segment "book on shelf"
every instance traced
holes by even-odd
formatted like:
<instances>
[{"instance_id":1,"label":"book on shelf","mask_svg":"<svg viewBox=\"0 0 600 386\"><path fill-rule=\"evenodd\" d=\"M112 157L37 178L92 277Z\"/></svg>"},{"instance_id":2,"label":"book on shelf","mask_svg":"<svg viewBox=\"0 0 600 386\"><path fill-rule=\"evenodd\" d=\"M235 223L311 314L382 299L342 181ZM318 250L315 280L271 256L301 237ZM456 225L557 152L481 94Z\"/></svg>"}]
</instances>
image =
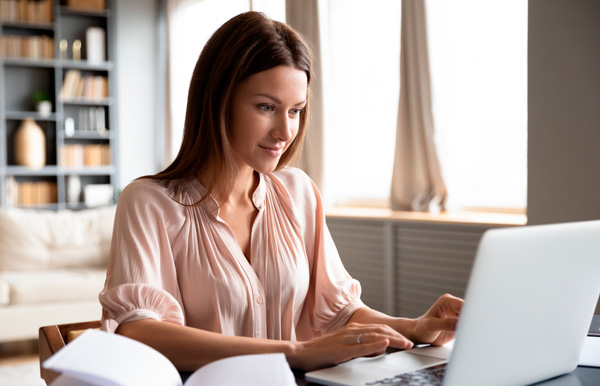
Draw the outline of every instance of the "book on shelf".
<instances>
[{"instance_id":1,"label":"book on shelf","mask_svg":"<svg viewBox=\"0 0 600 386\"><path fill-rule=\"evenodd\" d=\"M106 144L65 144L61 149L60 160L61 160L60 164L64 167L74 167L76 168L85 166L88 167L93 167L110 165L110 146Z\"/></svg>"},{"instance_id":2,"label":"book on shelf","mask_svg":"<svg viewBox=\"0 0 600 386\"><path fill-rule=\"evenodd\" d=\"M56 182L44 181L18 181L12 177L7 180L7 202L10 205L25 206L46 205L45 204L57 203L57 186Z\"/></svg>"},{"instance_id":3,"label":"book on shelf","mask_svg":"<svg viewBox=\"0 0 600 386\"><path fill-rule=\"evenodd\" d=\"M53 20L53 0L0 0L0 20L4 22L44 23L51 23Z\"/></svg>"},{"instance_id":4,"label":"book on shelf","mask_svg":"<svg viewBox=\"0 0 600 386\"><path fill-rule=\"evenodd\" d=\"M84 75L78 70L68 70L65 75L59 96L61 100L65 101L82 99L87 100L98 100L108 97L108 80L106 76L88 74Z\"/></svg>"},{"instance_id":5,"label":"book on shelf","mask_svg":"<svg viewBox=\"0 0 600 386\"><path fill-rule=\"evenodd\" d=\"M108 135L108 130L106 126L106 109L101 106L96 107L82 107L78 109L77 127L76 129L81 132L95 132L102 136ZM65 122L65 136L73 136L75 129L75 121L73 117L67 117L73 120L68 123L73 126L67 129L67 125Z\"/></svg>"},{"instance_id":6,"label":"book on shelf","mask_svg":"<svg viewBox=\"0 0 600 386\"><path fill-rule=\"evenodd\" d=\"M106 5L105 0L67 0L67 5L69 8L86 11L92 10L93 11L98 11L106 9Z\"/></svg>"},{"instance_id":7,"label":"book on shelf","mask_svg":"<svg viewBox=\"0 0 600 386\"><path fill-rule=\"evenodd\" d=\"M135 386L139 385L154 386L211 386L234 385L257 386L287 386L296 385L294 377L283 353L235 356L215 361L198 369L183 383L180 374L172 363L164 356L154 349L137 341L118 335L90 329L76 338L42 364L43 368L62 373L50 386L106 386Z\"/></svg>"},{"instance_id":8,"label":"book on shelf","mask_svg":"<svg viewBox=\"0 0 600 386\"><path fill-rule=\"evenodd\" d=\"M51 37L43 35L37 36L25 36L3 35L1 38L1 52L3 57L8 58L22 58L38 60L41 59L54 59L54 39Z\"/></svg>"}]
</instances>

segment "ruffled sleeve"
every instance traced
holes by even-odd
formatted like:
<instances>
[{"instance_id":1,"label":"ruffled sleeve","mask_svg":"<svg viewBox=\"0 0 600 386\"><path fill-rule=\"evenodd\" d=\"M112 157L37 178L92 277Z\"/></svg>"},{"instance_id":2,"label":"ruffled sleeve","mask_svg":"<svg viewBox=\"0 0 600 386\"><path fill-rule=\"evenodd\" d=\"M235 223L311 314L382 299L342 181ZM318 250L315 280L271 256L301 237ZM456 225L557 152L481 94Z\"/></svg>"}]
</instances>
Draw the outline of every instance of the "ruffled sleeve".
<instances>
[{"instance_id":1,"label":"ruffled sleeve","mask_svg":"<svg viewBox=\"0 0 600 386\"><path fill-rule=\"evenodd\" d=\"M148 318L180 324L185 324L184 313L182 309L173 253L170 247L173 230L178 227L177 203L170 199L162 185L152 180L137 180L124 189L118 201L105 288L98 297L103 308L102 327L105 331L114 332L120 323Z\"/></svg>"},{"instance_id":2,"label":"ruffled sleeve","mask_svg":"<svg viewBox=\"0 0 600 386\"><path fill-rule=\"evenodd\" d=\"M360 298L361 292L360 283L349 275L344 266L325 222L325 215L321 197L317 188L307 175L299 169L291 168L287 168L275 173L291 196L303 235L310 271L310 285L297 328L298 340L307 340L343 327L355 311L364 306Z\"/></svg>"},{"instance_id":3,"label":"ruffled sleeve","mask_svg":"<svg viewBox=\"0 0 600 386\"><path fill-rule=\"evenodd\" d=\"M183 325L184 323L182 309L176 299L167 292L158 288L143 284L123 284L102 292L101 297L107 323L103 323L104 330L113 332L119 324L125 321L132 321L144 319L154 319L160 321L166 321ZM122 300L127 298L127 302ZM114 326L112 329L108 326Z\"/></svg>"}]
</instances>

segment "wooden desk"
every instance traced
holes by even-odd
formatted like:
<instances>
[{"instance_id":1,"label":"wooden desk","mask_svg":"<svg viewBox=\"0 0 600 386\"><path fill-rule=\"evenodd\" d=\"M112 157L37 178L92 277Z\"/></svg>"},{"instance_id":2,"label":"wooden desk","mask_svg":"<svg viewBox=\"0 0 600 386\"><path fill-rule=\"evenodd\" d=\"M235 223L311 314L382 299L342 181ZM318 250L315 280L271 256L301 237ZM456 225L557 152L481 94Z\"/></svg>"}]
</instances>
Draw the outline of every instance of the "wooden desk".
<instances>
[{"instance_id":1,"label":"wooden desk","mask_svg":"<svg viewBox=\"0 0 600 386\"><path fill-rule=\"evenodd\" d=\"M79 334L84 330L88 328L100 328L100 321L92 321L88 322L53 326L48 326L40 328L40 358L41 362L48 358L70 341L69 336L74 333ZM537 383L536 386L600 386L600 368L578 367L573 372L553 379ZM304 376L305 372L300 370L294 370L295 378L298 386L319 386L316 384L305 380ZM43 379L49 384L59 375L49 370L41 368L41 374ZM191 375L191 372L187 373L182 373L182 378Z\"/></svg>"}]
</instances>

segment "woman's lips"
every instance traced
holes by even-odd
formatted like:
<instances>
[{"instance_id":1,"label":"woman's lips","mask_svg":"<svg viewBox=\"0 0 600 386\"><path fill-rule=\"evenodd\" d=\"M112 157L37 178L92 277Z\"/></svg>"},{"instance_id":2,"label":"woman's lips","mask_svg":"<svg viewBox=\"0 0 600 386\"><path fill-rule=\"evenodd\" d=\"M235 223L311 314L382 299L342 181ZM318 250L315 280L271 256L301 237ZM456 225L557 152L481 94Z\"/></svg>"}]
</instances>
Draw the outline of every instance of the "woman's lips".
<instances>
[{"instance_id":1,"label":"woman's lips","mask_svg":"<svg viewBox=\"0 0 600 386\"><path fill-rule=\"evenodd\" d=\"M268 154L274 157L280 156L283 153L284 147L270 147L259 145L259 147L266 151Z\"/></svg>"}]
</instances>

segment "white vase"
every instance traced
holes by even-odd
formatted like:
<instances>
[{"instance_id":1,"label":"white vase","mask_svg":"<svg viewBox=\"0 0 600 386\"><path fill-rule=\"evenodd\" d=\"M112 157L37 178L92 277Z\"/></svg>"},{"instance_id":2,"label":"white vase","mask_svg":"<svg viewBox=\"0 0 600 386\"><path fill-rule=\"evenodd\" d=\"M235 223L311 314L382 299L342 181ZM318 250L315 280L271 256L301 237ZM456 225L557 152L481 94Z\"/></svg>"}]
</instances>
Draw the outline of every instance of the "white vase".
<instances>
[{"instance_id":1,"label":"white vase","mask_svg":"<svg viewBox=\"0 0 600 386\"><path fill-rule=\"evenodd\" d=\"M66 198L69 205L76 205L80 202L81 190L81 181L79 176L75 175L68 175L67 179Z\"/></svg>"},{"instance_id":2,"label":"white vase","mask_svg":"<svg viewBox=\"0 0 600 386\"><path fill-rule=\"evenodd\" d=\"M45 165L46 159L46 141L44 132L38 124L31 118L26 118L19 127L15 134L15 158L16 164L33 168L41 168Z\"/></svg>"},{"instance_id":3,"label":"white vase","mask_svg":"<svg viewBox=\"0 0 600 386\"><path fill-rule=\"evenodd\" d=\"M51 116L52 110L52 104L50 101L44 100L45 101L41 101L36 104L36 108L39 113L41 117L47 118L47 117Z\"/></svg>"}]
</instances>

